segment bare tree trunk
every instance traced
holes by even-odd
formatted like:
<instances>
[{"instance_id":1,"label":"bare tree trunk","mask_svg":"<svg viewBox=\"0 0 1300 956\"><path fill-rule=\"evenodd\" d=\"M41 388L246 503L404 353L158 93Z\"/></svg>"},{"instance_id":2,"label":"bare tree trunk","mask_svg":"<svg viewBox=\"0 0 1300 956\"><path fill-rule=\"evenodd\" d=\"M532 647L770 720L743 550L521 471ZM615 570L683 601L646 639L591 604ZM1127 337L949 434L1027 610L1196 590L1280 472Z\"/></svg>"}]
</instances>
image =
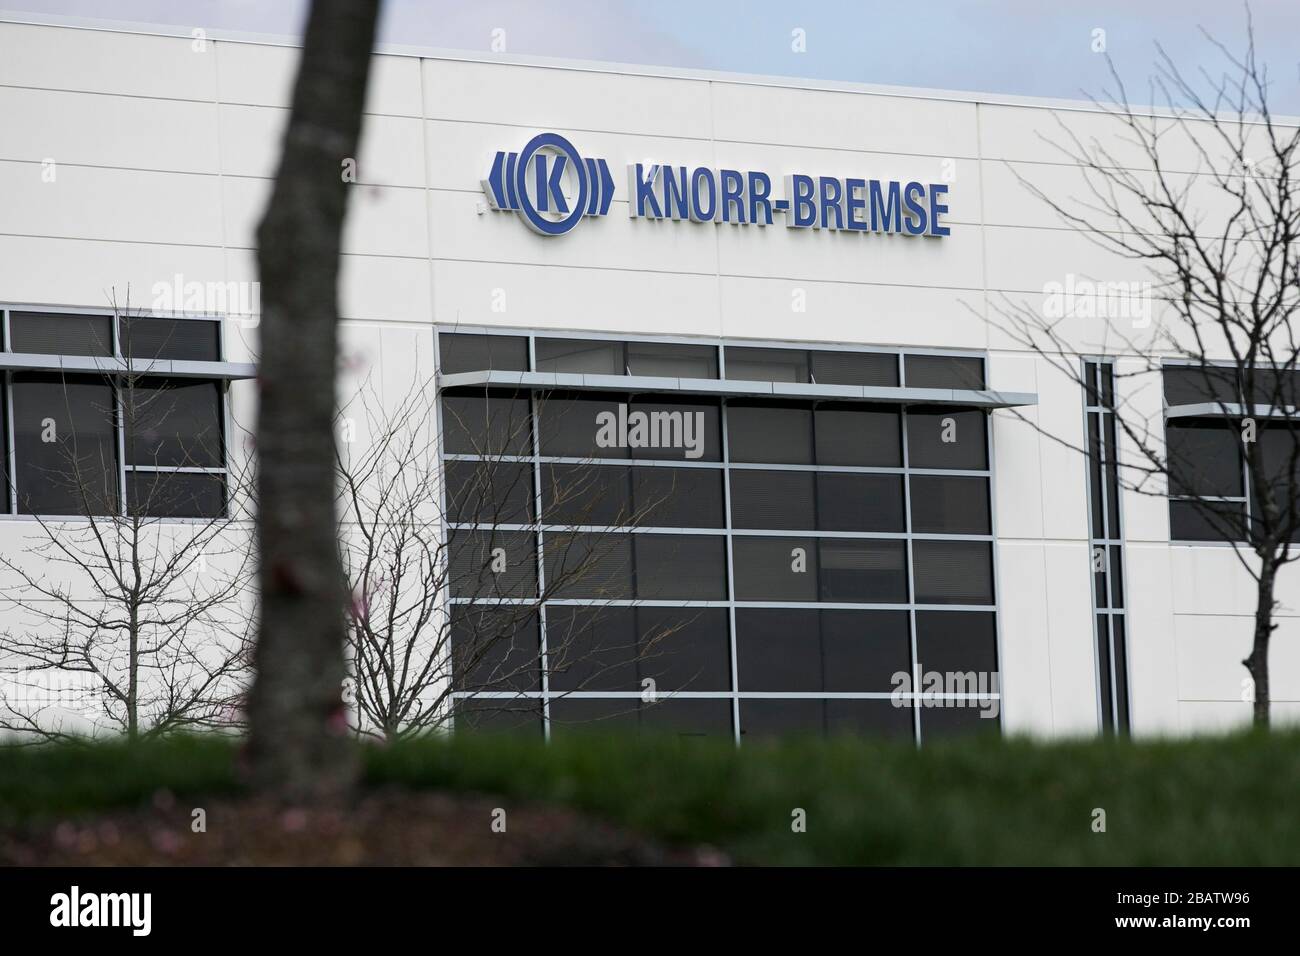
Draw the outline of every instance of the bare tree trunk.
<instances>
[{"instance_id":1,"label":"bare tree trunk","mask_svg":"<svg viewBox=\"0 0 1300 956\"><path fill-rule=\"evenodd\" d=\"M337 294L341 232L346 205L345 167L355 162L380 0L313 0L274 191L257 235L262 302L259 429L259 533L261 616L249 710L251 767L255 784L294 799L326 796L350 786L357 764L348 744L342 688L345 675L344 589L337 542L333 430L338 311Z\"/></svg>"},{"instance_id":2,"label":"bare tree trunk","mask_svg":"<svg viewBox=\"0 0 1300 956\"><path fill-rule=\"evenodd\" d=\"M1269 683L1268 651L1271 635L1276 626L1273 620L1276 567L1266 559L1261 568L1257 581L1257 602L1253 643L1251 653L1243 662L1250 674L1253 682L1253 721L1256 728L1267 729L1269 725L1270 690Z\"/></svg>"},{"instance_id":3,"label":"bare tree trunk","mask_svg":"<svg viewBox=\"0 0 1300 956\"><path fill-rule=\"evenodd\" d=\"M139 653L139 638L140 632L137 606L133 604L129 611L129 631L127 713L127 739L133 742L137 740L139 732L139 668L140 664ZM133 601L136 595L132 593Z\"/></svg>"}]
</instances>

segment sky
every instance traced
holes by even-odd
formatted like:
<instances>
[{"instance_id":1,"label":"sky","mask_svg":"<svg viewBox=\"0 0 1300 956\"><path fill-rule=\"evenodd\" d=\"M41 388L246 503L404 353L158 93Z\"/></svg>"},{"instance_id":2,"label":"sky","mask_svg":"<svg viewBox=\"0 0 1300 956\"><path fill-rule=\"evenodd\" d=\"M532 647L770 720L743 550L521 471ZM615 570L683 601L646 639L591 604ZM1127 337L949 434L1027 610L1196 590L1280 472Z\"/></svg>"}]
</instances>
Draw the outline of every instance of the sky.
<instances>
[{"instance_id":1,"label":"sky","mask_svg":"<svg viewBox=\"0 0 1300 956\"><path fill-rule=\"evenodd\" d=\"M406 46L490 52L494 41L509 53L965 91L1068 98L1107 97L1111 89L1104 57L1093 49L1103 43L1136 103L1142 101L1159 42L1186 72L1205 70L1215 77L1224 69L1224 58L1199 31L1203 27L1235 53L1245 48L1246 5L1230 0L786 0L385 0L380 42ZM308 0L0 0L0 8L16 12L297 37ZM1273 110L1300 115L1300 57L1293 42L1300 33L1299 0L1255 0L1251 4L1260 59L1269 65Z\"/></svg>"}]
</instances>

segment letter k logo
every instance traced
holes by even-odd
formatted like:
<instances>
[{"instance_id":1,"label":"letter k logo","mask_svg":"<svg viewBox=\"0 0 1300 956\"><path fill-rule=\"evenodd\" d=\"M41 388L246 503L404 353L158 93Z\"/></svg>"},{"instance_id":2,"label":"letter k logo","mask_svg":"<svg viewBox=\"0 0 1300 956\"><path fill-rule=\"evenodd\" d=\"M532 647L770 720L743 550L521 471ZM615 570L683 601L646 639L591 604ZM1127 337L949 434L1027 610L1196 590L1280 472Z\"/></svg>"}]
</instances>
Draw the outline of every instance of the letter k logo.
<instances>
[{"instance_id":1,"label":"letter k logo","mask_svg":"<svg viewBox=\"0 0 1300 956\"><path fill-rule=\"evenodd\" d=\"M568 161L567 156L561 153L550 157L539 151L534 160L536 181L537 211L550 211L552 202L557 213L569 213L569 208L562 190L562 180ZM548 177L547 171L548 157L554 160Z\"/></svg>"}]
</instances>

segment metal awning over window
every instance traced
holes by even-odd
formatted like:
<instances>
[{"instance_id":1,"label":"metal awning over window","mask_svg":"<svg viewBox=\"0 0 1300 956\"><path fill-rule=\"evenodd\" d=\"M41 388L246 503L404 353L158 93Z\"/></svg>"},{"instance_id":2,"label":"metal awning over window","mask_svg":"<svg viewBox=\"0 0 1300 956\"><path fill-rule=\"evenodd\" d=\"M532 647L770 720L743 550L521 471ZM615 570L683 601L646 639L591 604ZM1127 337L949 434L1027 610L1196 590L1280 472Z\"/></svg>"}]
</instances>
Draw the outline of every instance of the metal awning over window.
<instances>
[{"instance_id":1,"label":"metal awning over window","mask_svg":"<svg viewBox=\"0 0 1300 956\"><path fill-rule=\"evenodd\" d=\"M635 392L672 392L682 394L751 398L821 400L903 405L946 405L987 408L1019 407L1037 404L1037 395L1032 393L966 389L871 386L659 377L655 376L611 375L486 370L443 375L438 380L439 389L470 386L511 388Z\"/></svg>"},{"instance_id":2,"label":"metal awning over window","mask_svg":"<svg viewBox=\"0 0 1300 956\"><path fill-rule=\"evenodd\" d=\"M1240 419L1244 418L1265 419L1295 419L1300 411L1293 407L1281 407L1261 404L1251 405L1236 403L1210 402L1197 403L1168 406L1165 412L1166 419L1195 418L1217 418Z\"/></svg>"},{"instance_id":3,"label":"metal awning over window","mask_svg":"<svg viewBox=\"0 0 1300 956\"><path fill-rule=\"evenodd\" d=\"M72 373L84 373L154 375L170 377L236 380L250 379L256 376L256 365L249 363L164 359L128 359L111 356L62 355L0 352L0 369L10 371L56 371Z\"/></svg>"}]
</instances>

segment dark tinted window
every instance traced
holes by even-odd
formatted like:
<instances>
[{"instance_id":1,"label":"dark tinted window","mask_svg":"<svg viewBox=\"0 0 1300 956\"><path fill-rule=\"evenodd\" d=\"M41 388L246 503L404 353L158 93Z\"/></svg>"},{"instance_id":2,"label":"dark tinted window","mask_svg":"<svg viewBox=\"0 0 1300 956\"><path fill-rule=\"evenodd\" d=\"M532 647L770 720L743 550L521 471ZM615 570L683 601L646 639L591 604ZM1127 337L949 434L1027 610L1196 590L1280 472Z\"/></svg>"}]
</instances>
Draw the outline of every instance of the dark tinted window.
<instances>
[{"instance_id":1,"label":"dark tinted window","mask_svg":"<svg viewBox=\"0 0 1300 956\"><path fill-rule=\"evenodd\" d=\"M1227 419L1210 422L1181 424L1170 422L1166 430L1170 489L1172 494L1233 497L1244 495L1240 425Z\"/></svg>"},{"instance_id":2,"label":"dark tinted window","mask_svg":"<svg viewBox=\"0 0 1300 956\"><path fill-rule=\"evenodd\" d=\"M775 737L806 737L823 736L825 728L824 701L812 699L749 699L740 701L741 736L748 739Z\"/></svg>"},{"instance_id":3,"label":"dark tinted window","mask_svg":"<svg viewBox=\"0 0 1300 956\"><path fill-rule=\"evenodd\" d=\"M540 690L540 639L536 614L530 608L482 609L456 605L452 607L450 632L453 684L455 690L534 691Z\"/></svg>"},{"instance_id":4,"label":"dark tinted window","mask_svg":"<svg viewBox=\"0 0 1300 956\"><path fill-rule=\"evenodd\" d=\"M223 460L220 386L216 382L190 379L150 379L137 380L134 387L124 391L122 416L125 429L125 444L128 464L137 465L191 467L219 467Z\"/></svg>"},{"instance_id":5,"label":"dark tinted window","mask_svg":"<svg viewBox=\"0 0 1300 956\"><path fill-rule=\"evenodd\" d=\"M1226 502L1179 500L1171 500L1170 505L1171 540L1192 541L1245 541L1247 536L1245 502Z\"/></svg>"},{"instance_id":6,"label":"dark tinted window","mask_svg":"<svg viewBox=\"0 0 1300 956\"><path fill-rule=\"evenodd\" d=\"M1293 431L1293 426L1283 421L1261 428L1258 438L1259 464L1277 510L1276 522L1280 526L1300 520L1300 432ZM1262 496L1252 488L1252 513L1256 520L1263 520L1264 510ZM1300 528L1293 538L1300 537Z\"/></svg>"},{"instance_id":7,"label":"dark tinted window","mask_svg":"<svg viewBox=\"0 0 1300 956\"><path fill-rule=\"evenodd\" d=\"M13 375L14 444L18 506L20 512L51 515L110 514L118 511L118 462L114 423L114 400L112 388L101 377L20 372Z\"/></svg>"},{"instance_id":8,"label":"dark tinted window","mask_svg":"<svg viewBox=\"0 0 1300 956\"><path fill-rule=\"evenodd\" d=\"M658 703L641 705L641 728L643 733L657 735L693 738L712 737L731 737L733 733L731 700L661 697Z\"/></svg>"},{"instance_id":9,"label":"dark tinted window","mask_svg":"<svg viewBox=\"0 0 1300 956\"><path fill-rule=\"evenodd\" d=\"M904 530L903 488L902 477L894 475L867 475L822 472L817 474L818 504L818 530L853 532L900 532Z\"/></svg>"},{"instance_id":10,"label":"dark tinted window","mask_svg":"<svg viewBox=\"0 0 1300 956\"><path fill-rule=\"evenodd\" d=\"M984 389L985 385L982 359L975 357L932 355L906 355L904 359L905 383L910 388Z\"/></svg>"},{"instance_id":11,"label":"dark tinted window","mask_svg":"<svg viewBox=\"0 0 1300 956\"><path fill-rule=\"evenodd\" d=\"M1113 615L1112 620L1116 650L1115 659L1117 674L1120 680L1124 682L1123 692L1118 696L1117 707L1120 722L1125 728L1129 727L1129 702L1127 690L1127 641L1125 623L1125 617L1120 615Z\"/></svg>"},{"instance_id":12,"label":"dark tinted window","mask_svg":"<svg viewBox=\"0 0 1300 956\"><path fill-rule=\"evenodd\" d=\"M812 412L809 406L765 405L737 402L728 405L728 439L730 460L735 462L809 464L814 463L813 452Z\"/></svg>"},{"instance_id":13,"label":"dark tinted window","mask_svg":"<svg viewBox=\"0 0 1300 956\"><path fill-rule=\"evenodd\" d=\"M652 467L628 467L616 465L581 465L542 463L543 500L547 523L556 524L598 526L635 525L651 527L721 527L723 523L722 472L711 469Z\"/></svg>"},{"instance_id":14,"label":"dark tinted window","mask_svg":"<svg viewBox=\"0 0 1300 956\"><path fill-rule=\"evenodd\" d=\"M460 372L480 372L489 371L512 372L528 372L528 340L522 336L479 336L475 334L460 332L443 332L438 335L438 349L442 354L441 372L445 375L455 375Z\"/></svg>"},{"instance_id":15,"label":"dark tinted window","mask_svg":"<svg viewBox=\"0 0 1300 956\"><path fill-rule=\"evenodd\" d=\"M602 340L559 339L537 338L535 344L537 371L543 372L621 375L626 374L623 342Z\"/></svg>"},{"instance_id":16,"label":"dark tinted window","mask_svg":"<svg viewBox=\"0 0 1300 956\"><path fill-rule=\"evenodd\" d=\"M760 537L737 536L732 540L733 566L737 601L816 601L818 597L818 556L816 538Z\"/></svg>"},{"instance_id":17,"label":"dark tinted window","mask_svg":"<svg viewBox=\"0 0 1300 956\"><path fill-rule=\"evenodd\" d=\"M1109 638L1108 615L1097 614L1095 618L1095 633L1099 638L1096 643L1097 651L1097 670L1099 679L1102 725L1107 732L1113 730L1114 724L1112 710L1108 703L1114 699L1114 691L1111 679L1111 669L1112 665Z\"/></svg>"},{"instance_id":18,"label":"dark tinted window","mask_svg":"<svg viewBox=\"0 0 1300 956\"><path fill-rule=\"evenodd\" d=\"M1240 401L1235 368L1210 366L1166 366L1163 370L1164 399L1169 406L1209 403L1236 404Z\"/></svg>"},{"instance_id":19,"label":"dark tinted window","mask_svg":"<svg viewBox=\"0 0 1300 956\"><path fill-rule=\"evenodd\" d=\"M944 688L949 691L971 693L998 690L995 676L998 670L995 616L992 612L917 611L917 653L921 673L930 672L962 674L963 686ZM968 676L975 682L967 687Z\"/></svg>"},{"instance_id":20,"label":"dark tinted window","mask_svg":"<svg viewBox=\"0 0 1300 956\"><path fill-rule=\"evenodd\" d=\"M451 532L449 539L450 569L450 587L452 596L482 599L507 597L518 598L534 596L537 589L535 536L529 532L473 530L456 530Z\"/></svg>"},{"instance_id":21,"label":"dark tinted window","mask_svg":"<svg viewBox=\"0 0 1300 956\"><path fill-rule=\"evenodd\" d=\"M846 351L758 348L731 346L726 349L727 378L735 380L878 386L894 386L898 384L897 358L896 354Z\"/></svg>"},{"instance_id":22,"label":"dark tinted window","mask_svg":"<svg viewBox=\"0 0 1300 956\"><path fill-rule=\"evenodd\" d=\"M154 517L213 518L222 516L225 511L225 480L223 475L187 472L128 471L126 475L127 506L131 514Z\"/></svg>"},{"instance_id":23,"label":"dark tinted window","mask_svg":"<svg viewBox=\"0 0 1300 956\"><path fill-rule=\"evenodd\" d=\"M1277 369L1253 367L1242 367L1241 378L1244 391L1248 391L1253 404L1282 407L1293 407L1300 404L1297 400L1300 395L1300 373L1293 369Z\"/></svg>"},{"instance_id":24,"label":"dark tinted window","mask_svg":"<svg viewBox=\"0 0 1300 956\"><path fill-rule=\"evenodd\" d=\"M909 702L903 701L897 704L891 699L844 699L820 700L796 699L760 699L741 701L741 732L744 737L754 739L789 736L848 735L909 739L913 736L912 710Z\"/></svg>"},{"instance_id":25,"label":"dark tinted window","mask_svg":"<svg viewBox=\"0 0 1300 956\"><path fill-rule=\"evenodd\" d=\"M825 701L826 713L826 729L829 736L844 735L875 736L896 739L912 739L914 734L913 723L913 710L910 702L905 700L895 701L891 699L833 699Z\"/></svg>"},{"instance_id":26,"label":"dark tinted window","mask_svg":"<svg viewBox=\"0 0 1300 956\"><path fill-rule=\"evenodd\" d=\"M914 578L918 603L988 605L993 603L992 568L991 548L989 542L953 540L917 540L913 542Z\"/></svg>"},{"instance_id":27,"label":"dark tinted window","mask_svg":"<svg viewBox=\"0 0 1300 956\"><path fill-rule=\"evenodd\" d=\"M641 526L718 528L725 525L722 471L707 468L632 467L633 519Z\"/></svg>"},{"instance_id":28,"label":"dark tinted window","mask_svg":"<svg viewBox=\"0 0 1300 956\"><path fill-rule=\"evenodd\" d=\"M532 454L529 399L507 393L457 389L443 392L442 419L444 450L451 454L474 454L492 457L501 455L527 456Z\"/></svg>"},{"instance_id":29,"label":"dark tinted window","mask_svg":"<svg viewBox=\"0 0 1300 956\"><path fill-rule=\"evenodd\" d=\"M538 404L540 454L549 457L599 458L627 458L629 454L625 433L619 422L626 422L626 398L618 395L580 394L552 392L540 398Z\"/></svg>"},{"instance_id":30,"label":"dark tinted window","mask_svg":"<svg viewBox=\"0 0 1300 956\"><path fill-rule=\"evenodd\" d=\"M1091 528L1095 537L1105 537L1107 530L1105 523L1105 500L1103 496L1103 478L1110 478L1105 472L1109 470L1108 466L1103 464L1101 415L1090 411L1087 415L1088 471ZM1107 455L1107 462L1111 458Z\"/></svg>"},{"instance_id":31,"label":"dark tinted window","mask_svg":"<svg viewBox=\"0 0 1300 956\"><path fill-rule=\"evenodd\" d=\"M1102 406L1111 410L1114 406L1114 370L1112 364L1106 363L1086 362L1084 366L1084 384L1086 403L1091 406ZM1098 378L1100 378L1100 391L1098 387Z\"/></svg>"},{"instance_id":32,"label":"dark tinted window","mask_svg":"<svg viewBox=\"0 0 1300 956\"><path fill-rule=\"evenodd\" d=\"M983 534L991 533L987 479L977 477L913 475L911 479L910 498L912 517L912 531L920 533Z\"/></svg>"},{"instance_id":33,"label":"dark tinted window","mask_svg":"<svg viewBox=\"0 0 1300 956\"><path fill-rule=\"evenodd\" d=\"M540 700L485 698L461 698L456 700L454 711L454 725L457 733L502 733L539 736L542 730L542 709Z\"/></svg>"},{"instance_id":34,"label":"dark tinted window","mask_svg":"<svg viewBox=\"0 0 1300 956\"><path fill-rule=\"evenodd\" d=\"M633 536L636 591L637 598L657 600L725 600L727 596L726 577L725 538L720 535L706 536L688 535L638 534Z\"/></svg>"},{"instance_id":35,"label":"dark tinted window","mask_svg":"<svg viewBox=\"0 0 1300 956\"><path fill-rule=\"evenodd\" d=\"M716 379L718 375L717 347L713 346L688 344L628 342L626 353L626 362L630 374L642 376L662 376L680 378Z\"/></svg>"},{"instance_id":36,"label":"dark tinted window","mask_svg":"<svg viewBox=\"0 0 1300 956\"><path fill-rule=\"evenodd\" d=\"M59 355L108 356L113 355L112 321L111 316L46 313L10 312L10 336L11 348L14 352Z\"/></svg>"},{"instance_id":37,"label":"dark tinted window","mask_svg":"<svg viewBox=\"0 0 1300 956\"><path fill-rule=\"evenodd\" d=\"M950 694L982 695L975 698L928 698L920 709L921 733L923 740L959 733L998 732L1000 705L986 696L1000 693L995 614L982 612L919 611L916 615L918 667L922 673L923 690L927 674L937 673L943 676L943 692Z\"/></svg>"},{"instance_id":38,"label":"dark tinted window","mask_svg":"<svg viewBox=\"0 0 1300 956\"><path fill-rule=\"evenodd\" d=\"M1109 527L1113 536L1120 535L1120 524L1119 509L1121 497L1117 466L1111 467L1109 463L1106 468L1107 508ZM1117 415L1104 415L1108 463L1117 461L1118 447L1116 421Z\"/></svg>"},{"instance_id":39,"label":"dark tinted window","mask_svg":"<svg viewBox=\"0 0 1300 956\"><path fill-rule=\"evenodd\" d=\"M657 703L642 703L635 699L567 698L554 699L550 705L552 737L576 733L616 734L630 732L679 737L728 737L732 732L730 700L662 697Z\"/></svg>"},{"instance_id":40,"label":"dark tinted window","mask_svg":"<svg viewBox=\"0 0 1300 956\"><path fill-rule=\"evenodd\" d=\"M439 333L438 340L441 358L440 368L441 374L455 374L464 372L489 370L528 371L528 356L527 339L519 336L491 335L460 333Z\"/></svg>"},{"instance_id":41,"label":"dark tinted window","mask_svg":"<svg viewBox=\"0 0 1300 956\"><path fill-rule=\"evenodd\" d=\"M538 371L565 373L653 376L679 378L717 378L717 350L715 346L691 344L564 339L543 339L536 339Z\"/></svg>"},{"instance_id":42,"label":"dark tinted window","mask_svg":"<svg viewBox=\"0 0 1300 956\"><path fill-rule=\"evenodd\" d=\"M1111 607L1122 608L1124 604L1122 564L1122 549L1118 546L1111 546L1110 551L1111 585ZM1102 607L1106 606L1105 601L1100 601L1098 606Z\"/></svg>"},{"instance_id":43,"label":"dark tinted window","mask_svg":"<svg viewBox=\"0 0 1300 956\"><path fill-rule=\"evenodd\" d=\"M728 610L721 608L680 608L643 606L636 609L638 629L637 690L644 690L643 680L653 680L656 691L729 691L731 686Z\"/></svg>"},{"instance_id":44,"label":"dark tinted window","mask_svg":"<svg viewBox=\"0 0 1300 956\"><path fill-rule=\"evenodd\" d=\"M577 734L608 734L637 733L640 728L640 704L637 698L618 698L610 699L563 697L549 702L551 739Z\"/></svg>"},{"instance_id":45,"label":"dark tinted window","mask_svg":"<svg viewBox=\"0 0 1300 956\"><path fill-rule=\"evenodd\" d=\"M195 361L218 361L220 357L220 322L206 320L199 320L123 317L119 323L119 342L121 354L136 361L157 359Z\"/></svg>"},{"instance_id":46,"label":"dark tinted window","mask_svg":"<svg viewBox=\"0 0 1300 956\"><path fill-rule=\"evenodd\" d=\"M634 397L628 406L628 443L632 457L640 459L710 461L719 461L721 456L720 406L716 399L685 399L670 401L644 396ZM644 438L638 434L637 428L645 428Z\"/></svg>"},{"instance_id":47,"label":"dark tinted window","mask_svg":"<svg viewBox=\"0 0 1300 956\"><path fill-rule=\"evenodd\" d=\"M843 539L834 538L820 540L821 600L829 602L858 603L902 603L907 601L906 546L902 540Z\"/></svg>"},{"instance_id":48,"label":"dark tinted window","mask_svg":"<svg viewBox=\"0 0 1300 956\"><path fill-rule=\"evenodd\" d=\"M809 531L816 529L815 474L811 472L751 470L732 470L730 474L732 518L733 527L745 529Z\"/></svg>"},{"instance_id":49,"label":"dark tinted window","mask_svg":"<svg viewBox=\"0 0 1300 956\"><path fill-rule=\"evenodd\" d=\"M968 470L983 470L987 468L987 449L985 431L985 413L979 410L952 409L909 409L908 414L907 429L909 464L913 468L946 468Z\"/></svg>"},{"instance_id":50,"label":"dark tinted window","mask_svg":"<svg viewBox=\"0 0 1300 956\"><path fill-rule=\"evenodd\" d=\"M726 347L726 377L732 380L806 383L810 381L808 353L803 350L772 349L741 347Z\"/></svg>"},{"instance_id":51,"label":"dark tinted window","mask_svg":"<svg viewBox=\"0 0 1300 956\"><path fill-rule=\"evenodd\" d=\"M0 513L10 513L12 509L11 500L12 479L11 463L8 452L8 444L6 440L0 448L0 475L3 475L4 483L3 487L4 491L0 499ZM7 389L0 389L0 422L9 422Z\"/></svg>"},{"instance_id":52,"label":"dark tinted window","mask_svg":"<svg viewBox=\"0 0 1300 956\"><path fill-rule=\"evenodd\" d=\"M833 384L875 386L896 386L898 382L898 356L890 353L871 353L844 351L815 351L811 353L812 378L818 384Z\"/></svg>"},{"instance_id":53,"label":"dark tinted window","mask_svg":"<svg viewBox=\"0 0 1300 956\"><path fill-rule=\"evenodd\" d=\"M576 533L546 532L543 553L546 564L546 586L548 595L557 598L573 599L586 598L606 600L629 599L633 597L633 561L631 535L619 533Z\"/></svg>"},{"instance_id":54,"label":"dark tinted window","mask_svg":"<svg viewBox=\"0 0 1300 956\"><path fill-rule=\"evenodd\" d=\"M947 737L969 736L979 734L999 734L999 707L986 705L980 701L966 701L966 706L921 706L920 711L922 741L931 741Z\"/></svg>"},{"instance_id":55,"label":"dark tinted window","mask_svg":"<svg viewBox=\"0 0 1300 956\"><path fill-rule=\"evenodd\" d=\"M869 611L830 609L821 611L821 637L825 662L824 689L829 692L889 692L896 688L895 674L911 674L911 642L908 611Z\"/></svg>"},{"instance_id":56,"label":"dark tinted window","mask_svg":"<svg viewBox=\"0 0 1300 956\"><path fill-rule=\"evenodd\" d=\"M540 463L542 482L542 501L544 519L547 524L608 527L631 523L634 514L629 469L619 465L558 464Z\"/></svg>"},{"instance_id":57,"label":"dark tinted window","mask_svg":"<svg viewBox=\"0 0 1300 956\"><path fill-rule=\"evenodd\" d=\"M1114 415L1101 415L1089 412L1087 426L1089 465L1089 479L1093 529L1099 536L1118 535L1120 491L1118 481L1118 470L1114 465L1117 440Z\"/></svg>"},{"instance_id":58,"label":"dark tinted window","mask_svg":"<svg viewBox=\"0 0 1300 956\"><path fill-rule=\"evenodd\" d=\"M579 607L560 605L547 608L548 680L553 691L640 691L636 663L639 654L636 609L631 607Z\"/></svg>"},{"instance_id":59,"label":"dark tinted window","mask_svg":"<svg viewBox=\"0 0 1300 956\"><path fill-rule=\"evenodd\" d=\"M484 462L453 460L445 462L445 489L449 519L455 523L527 524L533 521L534 490L531 464L495 461Z\"/></svg>"},{"instance_id":60,"label":"dark tinted window","mask_svg":"<svg viewBox=\"0 0 1300 956\"><path fill-rule=\"evenodd\" d=\"M824 690L824 666L819 631L819 611L815 609L765 608L741 608L736 611L737 670L740 690L767 692L812 692Z\"/></svg>"},{"instance_id":61,"label":"dark tinted window","mask_svg":"<svg viewBox=\"0 0 1300 956\"><path fill-rule=\"evenodd\" d=\"M898 672L910 674L910 641L908 615L906 611L871 611L753 608L743 608L736 611L738 673L741 691L778 692L888 692L894 688L893 675Z\"/></svg>"},{"instance_id":62,"label":"dark tinted window","mask_svg":"<svg viewBox=\"0 0 1300 956\"><path fill-rule=\"evenodd\" d=\"M815 418L816 442L816 461L822 465L891 467L901 466L900 441L900 419L896 409L847 405L823 404L817 407Z\"/></svg>"}]
</instances>

